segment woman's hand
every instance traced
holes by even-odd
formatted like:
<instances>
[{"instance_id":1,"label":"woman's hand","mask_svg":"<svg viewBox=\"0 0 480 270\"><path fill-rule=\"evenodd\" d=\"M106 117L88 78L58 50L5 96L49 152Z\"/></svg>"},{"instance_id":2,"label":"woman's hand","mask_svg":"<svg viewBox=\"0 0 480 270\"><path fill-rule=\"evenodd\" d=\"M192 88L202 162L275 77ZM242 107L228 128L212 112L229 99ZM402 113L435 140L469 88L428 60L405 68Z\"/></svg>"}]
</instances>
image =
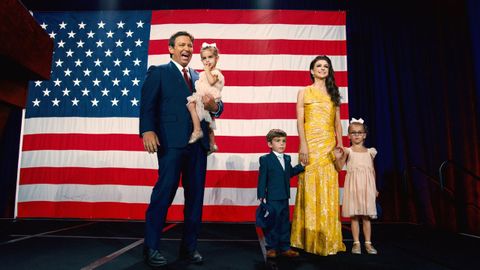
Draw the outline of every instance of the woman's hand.
<instances>
[{"instance_id":1,"label":"woman's hand","mask_svg":"<svg viewBox=\"0 0 480 270\"><path fill-rule=\"evenodd\" d=\"M336 159L338 159L342 158L343 154L344 156L344 151L342 147L338 147L338 145L334 150L334 154Z\"/></svg>"},{"instance_id":2,"label":"woman's hand","mask_svg":"<svg viewBox=\"0 0 480 270\"><path fill-rule=\"evenodd\" d=\"M308 148L306 144L300 144L299 155L299 159L302 164L307 165L308 165Z\"/></svg>"}]
</instances>

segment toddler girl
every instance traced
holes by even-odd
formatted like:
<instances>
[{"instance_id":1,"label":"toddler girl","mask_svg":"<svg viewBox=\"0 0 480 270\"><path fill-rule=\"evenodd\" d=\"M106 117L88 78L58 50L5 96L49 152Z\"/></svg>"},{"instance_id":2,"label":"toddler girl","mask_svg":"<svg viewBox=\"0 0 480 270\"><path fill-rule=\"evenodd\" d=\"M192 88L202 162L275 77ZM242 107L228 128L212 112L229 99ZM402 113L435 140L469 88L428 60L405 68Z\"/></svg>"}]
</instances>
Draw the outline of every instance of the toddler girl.
<instances>
[{"instance_id":1,"label":"toddler girl","mask_svg":"<svg viewBox=\"0 0 480 270\"><path fill-rule=\"evenodd\" d=\"M336 159L336 167L338 171L347 163L347 171L343 191L342 216L351 218L351 228L354 241L352 249L352 254L361 254L361 248L359 240L359 221L361 218L363 225L363 232L365 239L365 248L368 254L377 254L377 250L373 246L371 242L371 224L370 220L377 218L376 203L376 198L378 195L375 182L375 173L373 164L373 160L377 152L374 148L367 148L363 145L367 134L367 127L364 123L363 119L358 119L353 118L350 122L348 129L348 133L351 143L351 147L347 148L336 148L334 152Z\"/></svg>"},{"instance_id":2,"label":"toddler girl","mask_svg":"<svg viewBox=\"0 0 480 270\"><path fill-rule=\"evenodd\" d=\"M189 143L193 143L204 136L199 123L204 120L210 124L209 132L210 146L209 154L218 150L215 140L213 130L215 127L215 123L209 112L205 109L202 101L202 97L208 94L212 96L217 103L221 98L221 91L224 85L224 77L220 71L221 70L216 69L216 65L219 59L218 50L215 43L209 44L204 42L200 51L201 60L204 66L204 71L199 74L199 78L195 83L196 92L187 98L188 101L187 106L192 118L193 124L193 131L190 138Z\"/></svg>"}]
</instances>

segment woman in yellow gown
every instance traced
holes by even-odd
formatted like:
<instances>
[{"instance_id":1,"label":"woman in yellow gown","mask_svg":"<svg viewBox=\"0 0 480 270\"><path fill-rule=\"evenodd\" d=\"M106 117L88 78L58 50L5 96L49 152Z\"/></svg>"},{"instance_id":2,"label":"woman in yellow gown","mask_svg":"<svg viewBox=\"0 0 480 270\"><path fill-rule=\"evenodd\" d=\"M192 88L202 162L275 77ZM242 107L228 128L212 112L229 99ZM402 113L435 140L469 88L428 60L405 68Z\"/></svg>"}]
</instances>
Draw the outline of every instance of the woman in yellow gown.
<instances>
[{"instance_id":1,"label":"woman in yellow gown","mask_svg":"<svg viewBox=\"0 0 480 270\"><path fill-rule=\"evenodd\" d=\"M334 166L334 156L332 152L336 146L342 147L342 129L340 119L340 96L338 88L335 83L334 73L330 59L326 56L318 56L310 63L310 72L313 84L303 89L299 90L297 98L297 123L300 142L299 158L302 163L307 164L305 171L299 177L291 235L291 245L307 252L324 256L335 254L339 251L346 251L345 245L342 240L341 225L339 218L338 174Z\"/></svg>"}]
</instances>

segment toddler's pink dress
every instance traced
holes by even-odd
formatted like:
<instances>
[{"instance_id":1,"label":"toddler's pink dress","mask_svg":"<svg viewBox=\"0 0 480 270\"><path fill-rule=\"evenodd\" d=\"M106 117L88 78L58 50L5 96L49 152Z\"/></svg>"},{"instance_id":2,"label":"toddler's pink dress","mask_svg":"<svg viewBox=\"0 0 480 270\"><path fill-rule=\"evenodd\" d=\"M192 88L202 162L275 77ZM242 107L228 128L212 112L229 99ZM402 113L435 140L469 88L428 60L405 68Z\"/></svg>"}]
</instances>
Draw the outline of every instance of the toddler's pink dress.
<instances>
[{"instance_id":1,"label":"toddler's pink dress","mask_svg":"<svg viewBox=\"0 0 480 270\"><path fill-rule=\"evenodd\" d=\"M345 148L345 154L349 153L346 164L347 171L343 191L342 215L345 217L351 217L357 215L362 215L369 216L372 218L377 218L376 201L376 195L375 172L373 164L373 160L377 152L375 148L368 148L366 152L356 152L349 148Z\"/></svg>"},{"instance_id":2,"label":"toddler's pink dress","mask_svg":"<svg viewBox=\"0 0 480 270\"><path fill-rule=\"evenodd\" d=\"M192 94L192 96L187 97L188 102L187 105L195 100L197 114L199 117L200 121L204 120L210 123L210 127L215 130L215 123L208 111L204 109L204 105L202 101L202 97L207 94L211 94L217 103L221 98L221 91L224 85L224 77L218 69L211 70L212 75L216 75L218 78L218 80L213 86L209 84L208 80L204 71L199 74L199 79L195 82L195 86L196 92Z\"/></svg>"}]
</instances>

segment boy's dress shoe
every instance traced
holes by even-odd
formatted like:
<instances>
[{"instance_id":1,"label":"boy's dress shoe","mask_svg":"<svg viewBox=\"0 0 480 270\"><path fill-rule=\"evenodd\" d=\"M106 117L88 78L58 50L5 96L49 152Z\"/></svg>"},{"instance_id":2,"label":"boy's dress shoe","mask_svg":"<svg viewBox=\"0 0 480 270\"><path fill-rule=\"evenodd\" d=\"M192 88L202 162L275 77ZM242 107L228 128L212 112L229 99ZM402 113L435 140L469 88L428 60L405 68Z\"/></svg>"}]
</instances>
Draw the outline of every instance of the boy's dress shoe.
<instances>
[{"instance_id":1,"label":"boy's dress shoe","mask_svg":"<svg viewBox=\"0 0 480 270\"><path fill-rule=\"evenodd\" d=\"M162 255L160 251L147 248L149 249L144 249L144 257L145 261L149 266L154 267L159 267L164 266L168 263L167 262L166 258Z\"/></svg>"},{"instance_id":2,"label":"boy's dress shoe","mask_svg":"<svg viewBox=\"0 0 480 270\"><path fill-rule=\"evenodd\" d=\"M266 256L268 258L276 258L277 256L276 250L272 249L271 249L267 251Z\"/></svg>"},{"instance_id":3,"label":"boy's dress shoe","mask_svg":"<svg viewBox=\"0 0 480 270\"><path fill-rule=\"evenodd\" d=\"M191 263L198 264L202 263L204 260L201 254L196 250L192 251L194 252L181 252L180 254L180 258L186 260L187 260Z\"/></svg>"},{"instance_id":4,"label":"boy's dress shoe","mask_svg":"<svg viewBox=\"0 0 480 270\"><path fill-rule=\"evenodd\" d=\"M299 252L295 251L291 249L289 249L287 250L282 252L281 255L285 257L294 258L292 257L297 257L299 256Z\"/></svg>"}]
</instances>

